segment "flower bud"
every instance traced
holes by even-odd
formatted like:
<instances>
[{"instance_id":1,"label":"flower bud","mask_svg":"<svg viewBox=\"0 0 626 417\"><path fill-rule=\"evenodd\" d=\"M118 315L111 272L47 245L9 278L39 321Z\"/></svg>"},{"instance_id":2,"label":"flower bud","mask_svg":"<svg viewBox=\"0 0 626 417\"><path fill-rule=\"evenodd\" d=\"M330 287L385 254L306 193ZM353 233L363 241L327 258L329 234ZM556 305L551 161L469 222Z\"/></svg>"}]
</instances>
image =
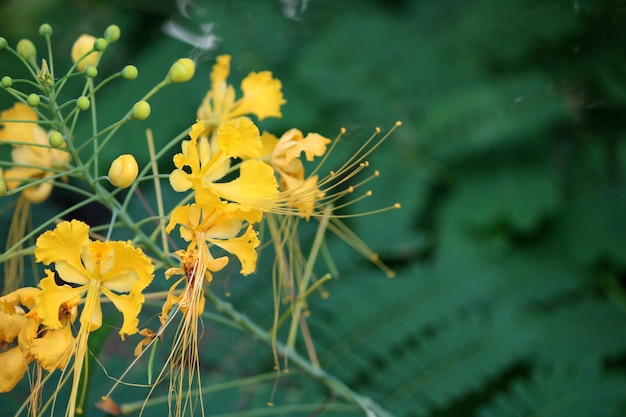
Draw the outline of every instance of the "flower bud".
<instances>
[{"instance_id":1,"label":"flower bud","mask_svg":"<svg viewBox=\"0 0 626 417\"><path fill-rule=\"evenodd\" d=\"M36 62L36 49L33 43L28 39L22 39L17 43L16 50L19 56L21 57L32 65Z\"/></svg>"},{"instance_id":2,"label":"flower bud","mask_svg":"<svg viewBox=\"0 0 626 417\"><path fill-rule=\"evenodd\" d=\"M2 196L6 195L7 190L7 186L5 181L4 178L0 178L0 196Z\"/></svg>"},{"instance_id":3,"label":"flower bud","mask_svg":"<svg viewBox=\"0 0 626 417\"><path fill-rule=\"evenodd\" d=\"M119 26L113 24L113 25L108 26L105 31L104 36L105 40L109 43L113 43L120 39L121 32Z\"/></svg>"},{"instance_id":4,"label":"flower bud","mask_svg":"<svg viewBox=\"0 0 626 417\"><path fill-rule=\"evenodd\" d=\"M49 136L48 139L50 145L54 148L58 148L62 146L64 142L64 141L63 137L61 133L57 131L52 131Z\"/></svg>"},{"instance_id":5,"label":"flower bud","mask_svg":"<svg viewBox=\"0 0 626 417\"><path fill-rule=\"evenodd\" d=\"M3 76L1 80L0 81L0 85L5 88L10 88L12 85L12 78L8 76Z\"/></svg>"},{"instance_id":6,"label":"flower bud","mask_svg":"<svg viewBox=\"0 0 626 417\"><path fill-rule=\"evenodd\" d=\"M181 58L174 63L169 70L167 78L171 82L177 83L182 82L186 82L190 80L193 76L195 71L195 65L194 61L188 58Z\"/></svg>"},{"instance_id":7,"label":"flower bud","mask_svg":"<svg viewBox=\"0 0 626 417\"><path fill-rule=\"evenodd\" d=\"M0 37L0 50L6 49L5 48L9 45L4 37Z\"/></svg>"},{"instance_id":8,"label":"flower bud","mask_svg":"<svg viewBox=\"0 0 626 417\"><path fill-rule=\"evenodd\" d=\"M88 66L85 70L85 75L89 78L94 78L97 76L98 72L97 68L93 66Z\"/></svg>"},{"instance_id":9,"label":"flower bud","mask_svg":"<svg viewBox=\"0 0 626 417\"><path fill-rule=\"evenodd\" d=\"M136 180L138 173L138 165L134 157L129 154L125 154L118 157L111 165L108 175L110 182L115 186L119 188L127 188Z\"/></svg>"},{"instance_id":10,"label":"flower bud","mask_svg":"<svg viewBox=\"0 0 626 417\"><path fill-rule=\"evenodd\" d=\"M39 29L39 34L43 37L50 37L52 34L52 29L50 25L46 23L45 23L41 25Z\"/></svg>"},{"instance_id":11,"label":"flower bud","mask_svg":"<svg viewBox=\"0 0 626 417\"><path fill-rule=\"evenodd\" d=\"M140 101L135 103L132 109L131 114L131 118L138 120L144 120L148 118L151 112L151 108L148 102L144 101Z\"/></svg>"},{"instance_id":12,"label":"flower bud","mask_svg":"<svg viewBox=\"0 0 626 417\"><path fill-rule=\"evenodd\" d=\"M122 77L128 80L132 80L136 79L138 75L138 71L136 67L133 65L127 65L122 69L121 73Z\"/></svg>"},{"instance_id":13,"label":"flower bud","mask_svg":"<svg viewBox=\"0 0 626 417\"><path fill-rule=\"evenodd\" d=\"M83 71L87 66L96 66L99 55L99 52L93 52L86 56L81 60L79 61L83 56L94 49L94 45L96 38L90 35L82 34L74 43L71 50L71 57L73 62L76 63L76 67L79 71Z\"/></svg>"},{"instance_id":14,"label":"flower bud","mask_svg":"<svg viewBox=\"0 0 626 417\"><path fill-rule=\"evenodd\" d=\"M29 106L33 107L37 107L40 103L40 98L38 94L32 93L27 98L27 102Z\"/></svg>"},{"instance_id":15,"label":"flower bud","mask_svg":"<svg viewBox=\"0 0 626 417\"><path fill-rule=\"evenodd\" d=\"M90 106L90 101L87 97L83 96L82 96L78 98L76 102L76 106L82 111L86 111Z\"/></svg>"}]
</instances>

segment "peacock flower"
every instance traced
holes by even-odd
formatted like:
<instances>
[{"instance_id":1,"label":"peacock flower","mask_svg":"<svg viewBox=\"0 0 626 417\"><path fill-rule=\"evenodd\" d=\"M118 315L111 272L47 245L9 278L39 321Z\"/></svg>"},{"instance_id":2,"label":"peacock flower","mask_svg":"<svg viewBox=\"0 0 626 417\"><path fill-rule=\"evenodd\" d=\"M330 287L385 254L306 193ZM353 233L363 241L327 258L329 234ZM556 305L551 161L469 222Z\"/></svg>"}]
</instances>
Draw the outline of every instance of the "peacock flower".
<instances>
[{"instance_id":1,"label":"peacock flower","mask_svg":"<svg viewBox=\"0 0 626 417\"><path fill-rule=\"evenodd\" d=\"M73 348L75 356L72 385L68 402L68 415L74 415L83 366L87 357L87 344L90 332L97 330L102 324L101 296L107 297L124 318L119 333L121 337L138 332L138 317L144 298L142 292L152 281L154 268L149 258L139 249L133 247L129 241L91 241L89 237L89 225L77 220L59 222L56 228L45 232L36 240L35 255L36 260L46 265L53 264L58 278L65 284L57 285L54 271L46 269L46 277L39 282L41 292L36 298L36 305L31 313L40 319L43 324L52 330L64 328L63 316L58 313L74 300L84 296L84 304L79 318L80 326ZM50 335L49 344L67 339L67 333L60 332Z\"/></svg>"},{"instance_id":2,"label":"peacock flower","mask_svg":"<svg viewBox=\"0 0 626 417\"><path fill-rule=\"evenodd\" d=\"M305 169L301 157L303 152L308 162L313 161L315 157L323 156L326 151L327 145L332 141L316 133L309 133L305 138L300 130L294 128L289 130L280 139L265 131L261 138L263 145L263 155L279 176L281 189L285 194L284 200L286 205L297 209L300 216L308 219L313 213L316 202L326 194L318 188L318 175L311 175L305 178Z\"/></svg>"},{"instance_id":3,"label":"peacock flower","mask_svg":"<svg viewBox=\"0 0 626 417\"><path fill-rule=\"evenodd\" d=\"M258 130L248 118L240 118L230 121L220 127L217 132L217 151L212 154L207 137L201 136L206 122L200 120L191 128L190 140L182 142L182 152L174 156L175 169L170 176L170 183L174 190L181 192L193 189L196 193L196 200L202 205L207 205L217 197L232 202L240 204L244 210L256 212L259 219L262 211L268 210L273 204L273 200L278 193L278 186L273 170L268 164L256 159L246 159L239 166L239 177L229 182L219 182L227 173L230 167L231 158L255 158L260 156L262 145Z\"/></svg>"},{"instance_id":4,"label":"peacock flower","mask_svg":"<svg viewBox=\"0 0 626 417\"><path fill-rule=\"evenodd\" d=\"M86 299L80 318L80 323L91 331L97 330L102 325L102 315L100 301L101 294L108 298L123 315L123 324L119 332L122 338L126 335L136 333L139 313L144 299L142 292L152 281L154 268L149 258L139 249L133 247L130 242L118 241L90 241L89 236L89 225L77 220L61 222L54 230L47 231L37 239L35 251L36 260L47 265L54 264L56 272L62 281L71 285L56 285L54 271L46 270L47 276L40 283L41 291L35 310L45 325L53 329L62 328L58 313L60 306L78 296L86 294Z\"/></svg>"},{"instance_id":5,"label":"peacock flower","mask_svg":"<svg viewBox=\"0 0 626 417\"><path fill-rule=\"evenodd\" d=\"M27 187L22 191L22 195L29 201L35 203L41 202L49 196L53 187L53 176L59 172L70 160L70 155L66 150L52 148L48 142L48 135L44 129L37 125L38 116L34 110L24 103L18 102L11 108L0 113L0 120L5 120L0 123L0 140L13 144L12 155L14 166L4 171L4 178L8 190L12 190L23 184L30 182L37 182Z\"/></svg>"},{"instance_id":6,"label":"peacock flower","mask_svg":"<svg viewBox=\"0 0 626 417\"><path fill-rule=\"evenodd\" d=\"M223 55L217 57L211 73L211 88L207 93L197 113L198 119L206 121L206 132L212 131L226 122L237 117L253 114L260 120L269 117L282 117L281 106L287 102L283 98L281 82L273 77L270 71L252 72L241 82L242 97L236 100L235 90L232 85L226 83L230 70L231 56Z\"/></svg>"}]
</instances>

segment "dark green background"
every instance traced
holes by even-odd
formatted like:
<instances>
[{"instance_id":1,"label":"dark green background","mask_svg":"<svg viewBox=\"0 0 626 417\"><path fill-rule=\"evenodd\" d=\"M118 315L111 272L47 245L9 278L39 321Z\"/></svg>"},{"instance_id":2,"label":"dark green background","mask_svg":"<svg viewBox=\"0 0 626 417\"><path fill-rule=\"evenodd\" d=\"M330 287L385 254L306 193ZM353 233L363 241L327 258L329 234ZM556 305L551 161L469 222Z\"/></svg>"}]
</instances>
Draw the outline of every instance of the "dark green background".
<instances>
[{"instance_id":1,"label":"dark green background","mask_svg":"<svg viewBox=\"0 0 626 417\"><path fill-rule=\"evenodd\" d=\"M162 144L195 121L195 112L209 84L209 71L217 54L233 55L231 81L235 86L249 71L270 70L282 81L287 102L282 119L262 121L261 127L279 134L292 126L334 137L342 126L349 131L336 156L347 156L379 125L384 131L400 119L404 124L370 159L382 176L370 185L375 196L353 210L367 210L400 202L403 209L347 222L398 274L392 281L333 236L327 242L342 275L324 287L332 294L327 301L312 295L310 325L322 366L356 391L369 396L397 416L626 416L626 324L624 291L626 263L626 200L624 179L626 111L626 2L621 0L483 1L349 1L311 0L292 18L285 17L279 1L197 1L185 7L186 16L172 2L72 1L13 2L0 9L0 30L13 46L20 37L30 37L43 49L37 30L43 21L52 24L57 62L67 66L70 44L82 32L100 35L111 22L120 25L123 35L102 60L101 74L111 73L130 63L140 68L136 82L118 81L100 95L97 103L103 126L119 117L166 73L173 60L186 55L199 62L193 82L168 88L152 99L152 118L128 126L102 157L103 166L123 151L145 155L144 128L151 127ZM278 415L307 416L320 404L319 415L354 415L323 408L329 394L317 383L297 374L279 380L276 405L313 404L305 411L266 410L272 383L209 395L205 400L207 414L242 416L255 409ZM272 370L271 351L240 333L207 320L203 342L205 385ZM258 273L244 279L234 274L227 284L234 306L268 329L271 324L270 252L266 252ZM221 39L214 50L202 51L165 35L160 28L169 19L199 35L203 24L214 23L212 34ZM112 331L101 351L110 373L119 375L117 356L132 349ZM132 387L119 392L119 402L141 399L146 390ZM0 53L0 75L19 73L15 63ZM93 223L107 216L93 208L77 214ZM55 208L68 204L70 196L59 193L45 205ZM0 395L0 401L13 408L21 393ZM94 384L111 385L94 366ZM223 296L223 277L217 277L213 290ZM13 104L5 93L0 94L1 110ZM44 207L35 207L34 217L47 215ZM163 160L162 172L171 170L170 160ZM167 415L163 407L145 412ZM131 377L144 382L141 370ZM103 394L94 389L92 402ZM103 414L92 408L88 415ZM321 263L316 272L327 272Z\"/></svg>"}]
</instances>

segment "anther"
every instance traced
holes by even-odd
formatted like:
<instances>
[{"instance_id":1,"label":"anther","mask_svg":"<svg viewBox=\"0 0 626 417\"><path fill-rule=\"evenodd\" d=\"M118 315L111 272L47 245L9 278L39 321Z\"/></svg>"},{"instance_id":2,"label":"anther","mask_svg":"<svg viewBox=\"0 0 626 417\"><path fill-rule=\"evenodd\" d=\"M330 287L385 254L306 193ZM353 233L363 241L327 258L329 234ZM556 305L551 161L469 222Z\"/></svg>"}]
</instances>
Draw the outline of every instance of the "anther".
<instances>
[{"instance_id":1,"label":"anther","mask_svg":"<svg viewBox=\"0 0 626 417\"><path fill-rule=\"evenodd\" d=\"M401 204L400 203L396 203L392 206L396 209L400 209L401 208Z\"/></svg>"},{"instance_id":2,"label":"anther","mask_svg":"<svg viewBox=\"0 0 626 417\"><path fill-rule=\"evenodd\" d=\"M375 170L374 172L374 176L377 177L381 176L380 175L380 174L379 170Z\"/></svg>"}]
</instances>

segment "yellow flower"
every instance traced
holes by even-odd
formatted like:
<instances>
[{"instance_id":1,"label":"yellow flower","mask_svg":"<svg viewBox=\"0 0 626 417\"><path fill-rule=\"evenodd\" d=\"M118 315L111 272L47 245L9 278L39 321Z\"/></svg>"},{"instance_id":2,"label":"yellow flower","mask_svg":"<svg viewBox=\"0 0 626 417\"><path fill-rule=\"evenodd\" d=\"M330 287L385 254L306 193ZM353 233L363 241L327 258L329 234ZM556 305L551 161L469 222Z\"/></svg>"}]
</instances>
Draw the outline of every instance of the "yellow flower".
<instances>
[{"instance_id":1,"label":"yellow flower","mask_svg":"<svg viewBox=\"0 0 626 417\"><path fill-rule=\"evenodd\" d=\"M71 54L72 62L76 63L77 70L81 71L90 66L96 66L100 52L93 52L79 61L80 58L93 49L96 39L94 36L86 34L81 34L74 43L71 50Z\"/></svg>"},{"instance_id":2,"label":"yellow flower","mask_svg":"<svg viewBox=\"0 0 626 417\"><path fill-rule=\"evenodd\" d=\"M257 127L247 118L240 118L228 122L220 127L217 132L218 150L212 155L207 137L201 136L205 125L204 121L199 121L192 127L189 141L182 142L182 152L174 156L175 169L170 176L170 183L174 190L181 192L193 189L196 193L196 201L200 204L206 206L218 197L231 202L241 204L245 211L266 211L273 205L273 201L278 192L278 185L272 168L264 162L254 159L244 160L239 167L239 177L229 182L217 182L226 175L230 166L231 158L251 158L260 156L262 146ZM256 214L259 222L261 213Z\"/></svg>"},{"instance_id":3,"label":"yellow flower","mask_svg":"<svg viewBox=\"0 0 626 417\"><path fill-rule=\"evenodd\" d=\"M286 193L286 205L297 209L300 215L308 219L314 211L315 203L326 194L318 188L318 177L314 174L305 179L305 168L300 158L303 152L307 161L313 161L315 157L323 155L330 140L316 133L309 133L305 138L299 129L289 129L280 139L265 131L261 137L263 144L263 156L269 159L269 163L273 167L280 177L281 190Z\"/></svg>"},{"instance_id":4,"label":"yellow flower","mask_svg":"<svg viewBox=\"0 0 626 417\"><path fill-rule=\"evenodd\" d=\"M57 273L63 282L75 285L56 285L53 271L47 270L47 276L39 283L42 290L35 310L45 325L53 329L62 327L58 317L59 306L79 295L87 293L85 304L80 318L81 326L87 326L91 332L97 329L102 325L102 315L100 303L100 294L106 296L123 315L123 324L119 332L121 336L137 332L138 314L144 299L142 291L153 279L153 265L141 250L134 248L130 242L118 241L114 242L90 241L89 236L89 226L81 221L61 222L55 229L44 233L37 239L35 251L36 260L47 265L54 264Z\"/></svg>"},{"instance_id":5,"label":"yellow flower","mask_svg":"<svg viewBox=\"0 0 626 417\"><path fill-rule=\"evenodd\" d=\"M9 122L0 122L0 141L10 141L13 146L12 155L14 166L4 171L4 179L9 190L14 189L26 182L51 179L25 188L22 194L29 202L38 203L46 199L51 192L53 186L52 177L70 161L70 154L63 150L50 147L48 143L48 133L37 124L38 117L34 110L25 104L18 102L11 108L0 113L0 120L18 120Z\"/></svg>"},{"instance_id":6,"label":"yellow flower","mask_svg":"<svg viewBox=\"0 0 626 417\"><path fill-rule=\"evenodd\" d=\"M215 129L227 121L240 116L254 114L260 120L269 117L282 117L280 109L281 105L286 103L282 94L282 86L280 81L272 77L272 73L268 71L252 72L241 82L241 89L244 96L235 101L235 92L232 85L227 84L226 80L229 74L231 57L226 55L217 56L217 61L213 68L211 75L211 88L207 93L198 111L198 119L207 121L207 131Z\"/></svg>"}]
</instances>

